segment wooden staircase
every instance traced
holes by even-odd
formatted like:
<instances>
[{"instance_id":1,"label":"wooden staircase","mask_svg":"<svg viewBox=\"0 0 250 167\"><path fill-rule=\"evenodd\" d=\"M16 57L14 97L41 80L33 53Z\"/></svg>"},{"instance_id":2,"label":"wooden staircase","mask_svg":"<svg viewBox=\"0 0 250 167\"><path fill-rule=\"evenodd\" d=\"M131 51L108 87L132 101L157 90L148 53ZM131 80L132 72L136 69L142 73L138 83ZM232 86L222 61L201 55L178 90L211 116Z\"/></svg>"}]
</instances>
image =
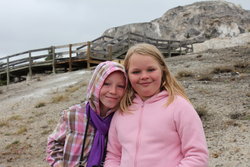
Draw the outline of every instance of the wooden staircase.
<instances>
[{"instance_id":1,"label":"wooden staircase","mask_svg":"<svg viewBox=\"0 0 250 167\"><path fill-rule=\"evenodd\" d=\"M91 40L91 45L90 56L92 59L101 60L107 60L111 57L109 56L112 55L112 60L115 59L124 59L124 58L129 47L137 43L143 43L141 42L149 43L156 46L166 57L170 57L173 55L179 55L188 53L193 51L192 43L189 41L166 40L158 39L154 39L146 36L133 33L127 33L117 38L115 38L108 36L103 36L92 41ZM77 55L80 57L82 57L86 56L86 52L80 52L82 53ZM76 48L79 50L85 46L80 46L82 47Z\"/></svg>"},{"instance_id":2,"label":"wooden staircase","mask_svg":"<svg viewBox=\"0 0 250 167\"><path fill-rule=\"evenodd\" d=\"M145 42L154 45L162 52L165 57L169 57L174 56L185 54L193 51L193 43L190 41L183 41L171 40L155 39L142 35L129 32L120 36L121 37L116 38L109 36L102 36L92 41L65 45L56 46L52 46L47 48L43 48L31 50L0 58L0 85L9 84L15 77L22 78L27 75L32 76L32 73L55 73L59 71L69 71L76 70L82 68L88 68L99 63L103 61L110 60L120 60L124 58L129 47L135 44Z\"/></svg>"}]
</instances>

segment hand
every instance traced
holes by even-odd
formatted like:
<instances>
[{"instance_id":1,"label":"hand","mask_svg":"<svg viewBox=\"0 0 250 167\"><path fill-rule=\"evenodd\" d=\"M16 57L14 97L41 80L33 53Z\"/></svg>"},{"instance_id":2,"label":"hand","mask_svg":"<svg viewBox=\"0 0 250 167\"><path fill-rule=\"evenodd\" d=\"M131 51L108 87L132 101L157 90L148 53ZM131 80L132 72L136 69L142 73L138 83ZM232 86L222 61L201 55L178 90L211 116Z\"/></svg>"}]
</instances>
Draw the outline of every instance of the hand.
<instances>
[{"instance_id":1,"label":"hand","mask_svg":"<svg viewBox=\"0 0 250 167\"><path fill-rule=\"evenodd\" d=\"M55 165L53 166L56 167L63 167L64 166L62 161L61 161Z\"/></svg>"}]
</instances>

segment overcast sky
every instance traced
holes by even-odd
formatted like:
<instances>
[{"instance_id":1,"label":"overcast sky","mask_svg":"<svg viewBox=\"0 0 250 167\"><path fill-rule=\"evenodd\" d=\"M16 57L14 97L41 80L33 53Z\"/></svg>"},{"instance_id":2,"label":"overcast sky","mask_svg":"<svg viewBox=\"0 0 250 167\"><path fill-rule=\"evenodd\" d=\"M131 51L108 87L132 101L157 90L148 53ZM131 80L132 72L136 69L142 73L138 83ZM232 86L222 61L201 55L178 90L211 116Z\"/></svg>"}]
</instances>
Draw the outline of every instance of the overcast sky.
<instances>
[{"instance_id":1,"label":"overcast sky","mask_svg":"<svg viewBox=\"0 0 250 167\"><path fill-rule=\"evenodd\" d=\"M109 28L132 23L147 22L160 17L167 11L172 8L198 2L194 0L0 0L0 57L2 57L29 50L52 46L74 43L90 41L102 35L105 30ZM250 5L249 0L227 0L241 6L243 9L250 10Z\"/></svg>"}]
</instances>

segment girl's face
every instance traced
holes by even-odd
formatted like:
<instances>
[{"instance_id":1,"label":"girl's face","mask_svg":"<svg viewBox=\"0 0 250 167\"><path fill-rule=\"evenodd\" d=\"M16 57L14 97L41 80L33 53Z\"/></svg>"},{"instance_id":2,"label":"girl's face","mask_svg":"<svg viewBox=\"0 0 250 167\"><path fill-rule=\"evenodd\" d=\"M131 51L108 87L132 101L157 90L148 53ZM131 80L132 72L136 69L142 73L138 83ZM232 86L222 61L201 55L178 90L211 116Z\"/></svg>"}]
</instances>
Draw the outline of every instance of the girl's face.
<instances>
[{"instance_id":1,"label":"girl's face","mask_svg":"<svg viewBox=\"0 0 250 167\"><path fill-rule=\"evenodd\" d=\"M111 109L116 107L119 103L125 92L125 77L123 73L119 71L117 71L112 73L105 79L105 80L100 90L100 102L101 116L105 116L107 111Z\"/></svg>"},{"instance_id":2,"label":"girl's face","mask_svg":"<svg viewBox=\"0 0 250 167\"><path fill-rule=\"evenodd\" d=\"M162 77L162 72L161 68L159 64L155 59L148 55L142 55L135 53L129 58L128 76L132 87L137 93L144 101L149 98L160 92L161 83Z\"/></svg>"}]
</instances>

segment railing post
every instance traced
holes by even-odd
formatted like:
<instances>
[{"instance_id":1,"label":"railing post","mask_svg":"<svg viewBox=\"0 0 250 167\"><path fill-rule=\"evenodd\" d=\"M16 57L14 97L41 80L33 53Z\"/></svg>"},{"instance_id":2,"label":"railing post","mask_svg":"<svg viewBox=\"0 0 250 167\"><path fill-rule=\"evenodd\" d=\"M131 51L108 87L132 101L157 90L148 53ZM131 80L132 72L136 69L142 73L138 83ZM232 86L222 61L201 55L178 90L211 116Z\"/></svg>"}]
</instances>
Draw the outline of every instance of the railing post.
<instances>
[{"instance_id":1,"label":"railing post","mask_svg":"<svg viewBox=\"0 0 250 167\"><path fill-rule=\"evenodd\" d=\"M29 76L31 80L32 78L32 64L31 51L29 51Z\"/></svg>"},{"instance_id":2,"label":"railing post","mask_svg":"<svg viewBox=\"0 0 250 167\"><path fill-rule=\"evenodd\" d=\"M69 70L71 73L72 69L72 44L69 44Z\"/></svg>"},{"instance_id":3,"label":"railing post","mask_svg":"<svg viewBox=\"0 0 250 167\"><path fill-rule=\"evenodd\" d=\"M87 45L87 50L86 54L87 58L87 68L90 69L90 46L91 44L88 40Z\"/></svg>"},{"instance_id":4,"label":"railing post","mask_svg":"<svg viewBox=\"0 0 250 167\"><path fill-rule=\"evenodd\" d=\"M108 60L111 61L112 61L112 45L108 45Z\"/></svg>"},{"instance_id":5,"label":"railing post","mask_svg":"<svg viewBox=\"0 0 250 167\"><path fill-rule=\"evenodd\" d=\"M172 42L168 41L168 57L171 57L171 43Z\"/></svg>"},{"instance_id":6,"label":"railing post","mask_svg":"<svg viewBox=\"0 0 250 167\"><path fill-rule=\"evenodd\" d=\"M10 75L9 62L9 55L7 58L7 68L6 66L7 70L6 68L7 74L7 85L11 84L10 83Z\"/></svg>"},{"instance_id":7,"label":"railing post","mask_svg":"<svg viewBox=\"0 0 250 167\"><path fill-rule=\"evenodd\" d=\"M55 47L53 46L51 46L52 54L52 70L54 75L56 72L56 67L55 69L56 64L56 60L54 59L56 59L55 52Z\"/></svg>"}]
</instances>

